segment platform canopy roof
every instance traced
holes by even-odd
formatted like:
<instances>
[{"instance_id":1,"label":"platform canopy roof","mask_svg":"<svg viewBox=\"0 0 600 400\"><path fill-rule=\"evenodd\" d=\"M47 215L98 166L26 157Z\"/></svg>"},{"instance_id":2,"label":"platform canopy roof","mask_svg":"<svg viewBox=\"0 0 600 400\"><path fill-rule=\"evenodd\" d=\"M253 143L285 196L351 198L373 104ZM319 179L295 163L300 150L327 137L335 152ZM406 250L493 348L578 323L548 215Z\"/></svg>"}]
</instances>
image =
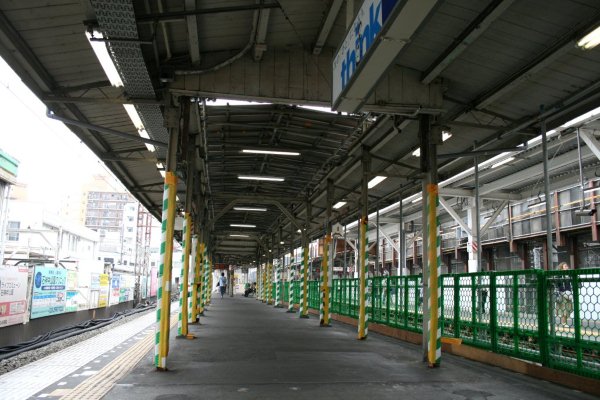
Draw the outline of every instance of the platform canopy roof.
<instances>
[{"instance_id":1,"label":"platform canopy roof","mask_svg":"<svg viewBox=\"0 0 600 400\"><path fill-rule=\"evenodd\" d=\"M580 40L600 26L600 3L596 0L375 0L360 1L326 0L88 0L26 1L0 0L0 54L47 107L51 116L69 121L69 127L107 166L152 214L160 219L163 190L161 171L167 162L167 143L173 131L180 131L176 154L180 208L185 208L187 175L193 175L193 214L204 217L205 236L218 262L250 262L266 248L300 243L298 228L307 229L310 237L323 236L328 203L347 202L331 214L334 221L344 223L357 220L363 171L360 162L368 152L372 166L367 178L386 177L383 182L369 190L369 211L417 196L421 186L420 158L412 154L419 148L419 126L429 119L432 131L451 136L438 147L439 178L446 197L472 197L475 180L472 173L457 175L473 166L475 154L480 164L505 151L496 161L514 158L492 169L493 160L481 166L480 189L485 201L518 201L541 191L541 147L535 139L544 125L549 132L551 185L575 184L579 178L575 128L589 122L581 154L586 181L594 177L598 164L593 114L573 123L566 123L600 106L600 47L584 49ZM117 74L106 73L91 45L107 50ZM285 178L281 183L238 179L243 174ZM300 155L246 153L247 149L296 152ZM265 212L238 211L233 207L263 207ZM369 15L383 9L381 25ZM335 113L305 106L334 107ZM256 228L238 228L231 224L253 224ZM154 142L140 142L140 133ZM407 211L418 206L407 200ZM253 101L244 105L233 100Z\"/></svg>"}]
</instances>

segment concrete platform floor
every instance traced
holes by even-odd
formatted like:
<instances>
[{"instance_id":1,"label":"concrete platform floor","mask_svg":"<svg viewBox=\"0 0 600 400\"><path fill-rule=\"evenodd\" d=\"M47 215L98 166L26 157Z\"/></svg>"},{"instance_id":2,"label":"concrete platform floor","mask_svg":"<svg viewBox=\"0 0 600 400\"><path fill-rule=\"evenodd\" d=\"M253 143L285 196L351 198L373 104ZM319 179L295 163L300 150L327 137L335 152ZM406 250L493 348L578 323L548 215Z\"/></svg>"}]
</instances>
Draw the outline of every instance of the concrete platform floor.
<instances>
[{"instance_id":1,"label":"concrete platform floor","mask_svg":"<svg viewBox=\"0 0 600 400\"><path fill-rule=\"evenodd\" d=\"M192 325L190 331L198 337L194 340L175 339L173 331L166 373L157 371L152 364L153 354L149 353L130 374L120 381L104 398L110 399L143 400L192 399L396 399L454 399L461 400L494 399L591 399L595 397L553 384L444 354L441 368L428 369L422 361L420 347L371 333L366 341L356 341L355 328L334 322L332 328L320 328L316 317L300 320L297 314L289 314L253 299L238 296L234 298L214 298L200 326Z\"/></svg>"}]
</instances>

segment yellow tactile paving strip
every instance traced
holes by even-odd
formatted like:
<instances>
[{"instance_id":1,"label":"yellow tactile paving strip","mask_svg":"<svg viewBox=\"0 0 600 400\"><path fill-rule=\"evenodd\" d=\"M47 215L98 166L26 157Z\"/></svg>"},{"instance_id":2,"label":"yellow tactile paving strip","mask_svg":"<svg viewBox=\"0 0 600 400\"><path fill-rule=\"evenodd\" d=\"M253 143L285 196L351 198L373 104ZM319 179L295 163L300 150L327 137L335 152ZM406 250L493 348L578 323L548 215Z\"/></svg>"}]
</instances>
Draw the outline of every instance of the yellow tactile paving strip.
<instances>
[{"instance_id":1,"label":"yellow tactile paving strip","mask_svg":"<svg viewBox=\"0 0 600 400\"><path fill-rule=\"evenodd\" d=\"M103 368L99 372L77 386L61 398L61 400L83 399L84 398L88 400L97 399L101 399L113 387L115 383L133 369L133 368L154 345L154 338L155 334L153 331L108 364ZM171 328L177 325L178 320L176 316L172 319Z\"/></svg>"}]
</instances>

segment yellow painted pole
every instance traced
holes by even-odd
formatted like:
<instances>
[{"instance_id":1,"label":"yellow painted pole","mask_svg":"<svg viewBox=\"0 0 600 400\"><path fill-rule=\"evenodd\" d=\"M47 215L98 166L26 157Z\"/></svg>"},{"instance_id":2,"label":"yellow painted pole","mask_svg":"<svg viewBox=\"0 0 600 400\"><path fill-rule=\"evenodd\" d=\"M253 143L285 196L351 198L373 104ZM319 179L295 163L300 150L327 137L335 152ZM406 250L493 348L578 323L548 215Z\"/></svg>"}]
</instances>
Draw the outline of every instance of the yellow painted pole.
<instances>
[{"instance_id":1,"label":"yellow painted pole","mask_svg":"<svg viewBox=\"0 0 600 400\"><path fill-rule=\"evenodd\" d=\"M268 260L272 262L267 262L267 304L271 305L272 303L273 305L272 287L273 279L273 267L272 260Z\"/></svg>"},{"instance_id":2,"label":"yellow painted pole","mask_svg":"<svg viewBox=\"0 0 600 400\"><path fill-rule=\"evenodd\" d=\"M208 298L207 305L211 304L212 297L213 281L213 270L212 261L209 255L208 265L207 263L209 270L209 284L207 289L208 293Z\"/></svg>"},{"instance_id":3,"label":"yellow painted pole","mask_svg":"<svg viewBox=\"0 0 600 400\"><path fill-rule=\"evenodd\" d=\"M171 289L172 256L174 233L174 225L176 200L177 178L174 172L167 171L165 177L164 193L163 195L161 252L160 256L159 275L159 284L157 298L157 319L155 341L155 366L160 370L167 370L166 361L169 349Z\"/></svg>"},{"instance_id":4,"label":"yellow painted pole","mask_svg":"<svg viewBox=\"0 0 600 400\"><path fill-rule=\"evenodd\" d=\"M439 326L439 317L440 313L439 300L440 295L438 284L438 268L440 260L440 239L438 235L438 230L437 207L439 201L437 184L427 184L428 204L428 255L430 275L429 276L429 288L430 294L429 298L430 304L430 319L428 341L428 363L430 367L439 366L441 358L441 330Z\"/></svg>"},{"instance_id":5,"label":"yellow painted pole","mask_svg":"<svg viewBox=\"0 0 600 400\"><path fill-rule=\"evenodd\" d=\"M183 252L182 256L183 260L182 273L182 280L180 286L180 304L178 336L190 339L194 338L194 335L189 335L188 328L188 320L190 319L190 315L188 315L189 309L189 290L188 286L189 282L189 273L191 249L191 236L192 222L191 215L188 211L183 218L185 218L183 248Z\"/></svg>"},{"instance_id":6,"label":"yellow painted pole","mask_svg":"<svg viewBox=\"0 0 600 400\"><path fill-rule=\"evenodd\" d=\"M329 268L328 264L329 256L329 244L331 241L331 235L328 233L325 237L324 241L323 252L323 261L321 271L321 299L320 326L330 326L330 320L329 297L330 296L329 289L329 277L328 272Z\"/></svg>"},{"instance_id":7,"label":"yellow painted pole","mask_svg":"<svg viewBox=\"0 0 600 400\"><path fill-rule=\"evenodd\" d=\"M192 299L191 314L190 323L194 323L198 321L199 299L200 286L201 278L200 262L201 256L200 246L199 239L195 234L192 241L193 245L193 251L195 252L194 263L194 271L192 287L192 294L191 301Z\"/></svg>"}]
</instances>

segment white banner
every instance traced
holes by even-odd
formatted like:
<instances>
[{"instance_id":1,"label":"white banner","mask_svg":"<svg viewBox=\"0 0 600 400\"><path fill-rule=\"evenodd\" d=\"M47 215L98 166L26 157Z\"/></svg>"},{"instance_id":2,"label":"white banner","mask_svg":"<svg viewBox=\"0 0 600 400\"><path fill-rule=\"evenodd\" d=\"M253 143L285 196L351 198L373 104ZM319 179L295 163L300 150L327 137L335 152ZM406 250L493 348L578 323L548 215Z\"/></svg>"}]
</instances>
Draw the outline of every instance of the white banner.
<instances>
[{"instance_id":1,"label":"white banner","mask_svg":"<svg viewBox=\"0 0 600 400\"><path fill-rule=\"evenodd\" d=\"M0 266L0 327L23 323L26 314L27 304L26 300L27 294L28 267L24 266Z\"/></svg>"}]
</instances>

